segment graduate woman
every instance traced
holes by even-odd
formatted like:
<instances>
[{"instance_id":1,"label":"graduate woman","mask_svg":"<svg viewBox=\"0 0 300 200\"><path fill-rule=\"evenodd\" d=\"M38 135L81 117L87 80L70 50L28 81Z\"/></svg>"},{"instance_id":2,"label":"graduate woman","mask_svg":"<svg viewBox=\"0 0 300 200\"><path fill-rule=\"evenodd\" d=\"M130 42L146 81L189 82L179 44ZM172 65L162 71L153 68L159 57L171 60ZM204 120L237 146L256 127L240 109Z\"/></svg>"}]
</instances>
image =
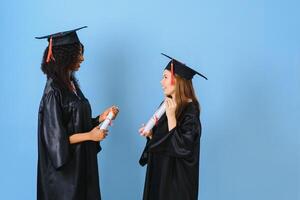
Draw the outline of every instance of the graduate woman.
<instances>
[{"instance_id":1,"label":"graduate woman","mask_svg":"<svg viewBox=\"0 0 300 200\"><path fill-rule=\"evenodd\" d=\"M37 187L37 200L97 200L101 199L98 176L97 154L101 149L99 142L104 139L107 133L105 130L100 130L98 126L106 117L111 109L116 117L118 110L115 106L109 108L96 118L92 118L91 108L89 102L83 94L74 76L74 72L79 70L81 62L84 60L83 55L84 48L75 32L79 29L58 33L43 37L37 37L37 39L48 39L49 44L44 53L41 66L42 71L46 74L47 80L43 95L40 104L38 117L38 164Z\"/></svg>"},{"instance_id":2,"label":"graduate woman","mask_svg":"<svg viewBox=\"0 0 300 200\"><path fill-rule=\"evenodd\" d=\"M157 122L151 131L144 133L144 126L139 130L141 134L147 138L147 143L143 153L140 159L140 164L143 166L147 164L147 168L143 199L146 200L196 200L198 196L199 166L200 136L201 138L201 126L199 118L200 114L200 108L199 103L196 97L192 83L192 79L195 74L199 75L206 79L206 77L192 69L175 59L163 54L165 56L171 59L164 71L161 83L165 98L164 102L166 107L166 112Z\"/></svg>"}]
</instances>

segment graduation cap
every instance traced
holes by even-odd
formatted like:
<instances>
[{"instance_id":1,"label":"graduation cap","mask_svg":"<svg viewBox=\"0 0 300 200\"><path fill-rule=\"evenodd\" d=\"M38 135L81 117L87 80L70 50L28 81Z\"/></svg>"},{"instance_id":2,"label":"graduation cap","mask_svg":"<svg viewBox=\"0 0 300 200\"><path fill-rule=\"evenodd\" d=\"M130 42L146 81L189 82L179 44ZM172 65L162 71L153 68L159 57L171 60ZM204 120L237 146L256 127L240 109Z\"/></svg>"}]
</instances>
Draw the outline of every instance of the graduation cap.
<instances>
[{"instance_id":1,"label":"graduation cap","mask_svg":"<svg viewBox=\"0 0 300 200\"><path fill-rule=\"evenodd\" d=\"M55 46L65 45L67 44L80 43L80 41L76 33L76 31L81 30L79 29L87 28L87 26L84 26L79 28L67 31L61 32L56 33L45 36L39 37L34 37L37 39L47 39L49 43L49 48L46 63L50 62L50 60L55 60L52 53L52 47Z\"/></svg>"},{"instance_id":2,"label":"graduation cap","mask_svg":"<svg viewBox=\"0 0 300 200\"><path fill-rule=\"evenodd\" d=\"M166 69L171 71L171 83L172 85L175 83L174 80L174 73L187 80L191 80L196 74L202 77L207 80L207 78L202 74L189 67L185 64L163 53L160 53L164 56L170 59L172 59L171 60L165 68Z\"/></svg>"}]
</instances>

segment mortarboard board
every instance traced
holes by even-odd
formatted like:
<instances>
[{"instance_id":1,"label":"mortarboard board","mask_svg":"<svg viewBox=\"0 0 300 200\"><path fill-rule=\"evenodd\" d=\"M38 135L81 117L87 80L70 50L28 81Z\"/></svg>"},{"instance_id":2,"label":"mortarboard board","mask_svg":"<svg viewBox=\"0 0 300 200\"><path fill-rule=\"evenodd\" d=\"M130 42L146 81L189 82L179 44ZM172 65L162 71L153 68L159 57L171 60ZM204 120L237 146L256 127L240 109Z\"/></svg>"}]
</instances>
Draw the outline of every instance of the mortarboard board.
<instances>
[{"instance_id":1,"label":"mortarboard board","mask_svg":"<svg viewBox=\"0 0 300 200\"><path fill-rule=\"evenodd\" d=\"M65 45L67 44L80 43L80 41L76 33L76 31L81 30L79 29L87 28L87 26L84 26L79 28L67 31L61 32L56 33L45 36L39 37L34 37L37 39L47 39L49 43L49 48L46 62L50 62L51 59L55 61L55 60L52 53L52 47L55 46Z\"/></svg>"},{"instance_id":2,"label":"mortarboard board","mask_svg":"<svg viewBox=\"0 0 300 200\"><path fill-rule=\"evenodd\" d=\"M171 60L165 68L166 69L171 71L172 75L171 80L171 84L174 84L174 73L187 80L191 80L195 74L199 75L205 79L207 80L207 78L202 74L189 67L185 64L163 53L160 53L164 56L170 59L172 59Z\"/></svg>"}]
</instances>

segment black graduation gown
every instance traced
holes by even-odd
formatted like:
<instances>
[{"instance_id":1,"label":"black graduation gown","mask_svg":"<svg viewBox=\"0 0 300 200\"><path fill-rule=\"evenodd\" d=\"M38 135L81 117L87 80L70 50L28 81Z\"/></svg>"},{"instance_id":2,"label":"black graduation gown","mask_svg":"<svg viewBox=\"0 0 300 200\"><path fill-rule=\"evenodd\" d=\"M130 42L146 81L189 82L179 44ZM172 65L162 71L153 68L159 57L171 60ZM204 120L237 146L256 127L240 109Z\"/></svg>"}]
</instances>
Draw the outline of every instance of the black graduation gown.
<instances>
[{"instance_id":1,"label":"black graduation gown","mask_svg":"<svg viewBox=\"0 0 300 200\"><path fill-rule=\"evenodd\" d=\"M89 103L76 84L77 95L64 89L59 88L57 84L49 77L46 84L39 108L38 121L38 163L37 186L37 200L97 200L101 199L100 193L98 171L97 154L101 149L99 142L88 141L75 144L70 144L69 139L70 134L88 132L94 127L98 125L98 118L91 118L91 108Z\"/></svg>"},{"instance_id":2,"label":"black graduation gown","mask_svg":"<svg viewBox=\"0 0 300 200\"><path fill-rule=\"evenodd\" d=\"M164 114L161 118L156 126L152 129L153 133L152 140L148 139L147 143L139 162L143 166L147 163L147 168L143 199L146 200L196 200L198 196L199 166L200 136L201 138L201 126L198 113L194 104L190 102L186 107L177 123L177 126L168 132L167 116Z\"/></svg>"}]
</instances>

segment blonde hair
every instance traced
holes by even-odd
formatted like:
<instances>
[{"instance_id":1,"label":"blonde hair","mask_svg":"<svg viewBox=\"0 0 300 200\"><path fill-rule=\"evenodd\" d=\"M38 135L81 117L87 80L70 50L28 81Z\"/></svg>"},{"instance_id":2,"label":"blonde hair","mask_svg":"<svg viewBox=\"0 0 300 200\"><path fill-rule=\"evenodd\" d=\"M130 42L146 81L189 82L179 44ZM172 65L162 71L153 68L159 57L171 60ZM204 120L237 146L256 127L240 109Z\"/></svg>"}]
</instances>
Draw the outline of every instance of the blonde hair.
<instances>
[{"instance_id":1,"label":"blonde hair","mask_svg":"<svg viewBox=\"0 0 300 200\"><path fill-rule=\"evenodd\" d=\"M176 83L175 92L175 98L177 106L176 113L176 119L178 120L181 114L191 99L196 108L198 113L200 114L200 105L198 100L196 96L192 81L193 80L188 80L184 79L179 76L175 74L175 81L176 79L175 85Z\"/></svg>"}]
</instances>

